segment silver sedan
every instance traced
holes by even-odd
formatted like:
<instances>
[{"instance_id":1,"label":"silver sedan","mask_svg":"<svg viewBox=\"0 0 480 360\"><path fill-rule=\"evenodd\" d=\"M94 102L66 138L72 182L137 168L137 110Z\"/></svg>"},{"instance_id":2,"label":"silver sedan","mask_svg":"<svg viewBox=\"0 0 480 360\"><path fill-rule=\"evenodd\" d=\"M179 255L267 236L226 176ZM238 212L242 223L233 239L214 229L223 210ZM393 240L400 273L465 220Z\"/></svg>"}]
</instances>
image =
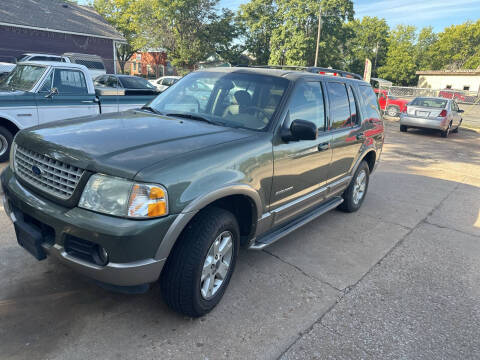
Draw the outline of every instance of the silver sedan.
<instances>
[{"instance_id":1,"label":"silver sedan","mask_svg":"<svg viewBox=\"0 0 480 360\"><path fill-rule=\"evenodd\" d=\"M407 105L405 111L401 114L400 121L400 131L406 132L409 127L416 128L425 128L439 130L441 133L442 137L447 137L452 132L458 132L458 129L462 121L461 113L464 112L458 106L455 100L436 97L417 97Z\"/></svg>"}]
</instances>

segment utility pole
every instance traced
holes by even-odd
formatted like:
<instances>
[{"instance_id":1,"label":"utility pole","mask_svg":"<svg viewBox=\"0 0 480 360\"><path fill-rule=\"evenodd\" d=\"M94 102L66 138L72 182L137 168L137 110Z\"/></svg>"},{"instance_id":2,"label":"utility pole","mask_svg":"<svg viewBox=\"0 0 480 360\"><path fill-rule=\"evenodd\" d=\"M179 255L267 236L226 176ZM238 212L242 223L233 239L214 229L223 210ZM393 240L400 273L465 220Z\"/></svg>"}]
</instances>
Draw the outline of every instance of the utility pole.
<instances>
[{"instance_id":1,"label":"utility pole","mask_svg":"<svg viewBox=\"0 0 480 360\"><path fill-rule=\"evenodd\" d=\"M318 29L317 36L316 50L315 61L315 62L314 66L317 67L318 61L319 46L321 31L322 16L321 5L321 1L319 4Z\"/></svg>"}]
</instances>

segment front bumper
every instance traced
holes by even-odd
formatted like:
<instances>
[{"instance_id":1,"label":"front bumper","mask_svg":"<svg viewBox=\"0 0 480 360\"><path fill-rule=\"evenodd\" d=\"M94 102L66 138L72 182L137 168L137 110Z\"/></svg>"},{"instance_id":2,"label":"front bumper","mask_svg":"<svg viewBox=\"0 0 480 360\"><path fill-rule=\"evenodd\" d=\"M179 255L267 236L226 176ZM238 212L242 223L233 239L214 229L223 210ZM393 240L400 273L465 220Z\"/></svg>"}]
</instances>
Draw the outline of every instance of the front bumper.
<instances>
[{"instance_id":1,"label":"front bumper","mask_svg":"<svg viewBox=\"0 0 480 360\"><path fill-rule=\"evenodd\" d=\"M403 125L411 127L424 128L439 130L443 131L447 129L448 125L448 121L443 119L433 119L413 117L408 116L402 114L400 118L400 125Z\"/></svg>"},{"instance_id":2,"label":"front bumper","mask_svg":"<svg viewBox=\"0 0 480 360\"><path fill-rule=\"evenodd\" d=\"M41 245L48 255L56 258L79 273L98 281L119 286L134 286L153 282L158 279L166 259L156 259L155 255L162 240L176 216L172 215L159 219L139 221L112 217L77 208L70 209L58 205L35 194L18 182L11 170L7 168L2 174L0 178L4 194L4 209L13 222L18 221L18 215L25 214L39 222L53 228L55 233L53 243L46 242ZM65 250L64 243L67 236L74 236L99 245L106 249L109 254L110 261L103 267L70 255Z\"/></svg>"}]
</instances>

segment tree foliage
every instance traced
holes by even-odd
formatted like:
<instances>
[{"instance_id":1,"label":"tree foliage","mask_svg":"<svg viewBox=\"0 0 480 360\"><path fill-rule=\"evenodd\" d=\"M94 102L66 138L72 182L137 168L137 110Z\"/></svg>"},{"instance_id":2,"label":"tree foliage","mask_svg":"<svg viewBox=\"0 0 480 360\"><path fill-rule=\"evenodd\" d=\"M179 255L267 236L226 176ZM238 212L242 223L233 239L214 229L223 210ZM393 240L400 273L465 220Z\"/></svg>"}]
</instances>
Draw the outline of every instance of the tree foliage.
<instances>
[{"instance_id":1,"label":"tree foliage","mask_svg":"<svg viewBox=\"0 0 480 360\"><path fill-rule=\"evenodd\" d=\"M320 7L318 1L310 0L276 0L278 25L273 30L270 43L270 57L269 62L273 64L306 66L314 64L317 32L319 23L318 19ZM328 64L335 67L344 67L343 61L346 41L353 35L345 25L345 20L353 20L353 2L349 0L322 0L320 4L322 12L321 39L319 45L319 64Z\"/></svg>"},{"instance_id":2,"label":"tree foliage","mask_svg":"<svg viewBox=\"0 0 480 360\"><path fill-rule=\"evenodd\" d=\"M361 21L356 19L347 24L353 33L353 37L348 42L346 46L347 50L346 55L347 69L352 72L362 74L364 70L365 58L372 60L372 76L376 76L378 65L384 64L388 48L388 41L389 27L385 20L374 17L365 16Z\"/></svg>"},{"instance_id":3,"label":"tree foliage","mask_svg":"<svg viewBox=\"0 0 480 360\"><path fill-rule=\"evenodd\" d=\"M390 32L388 39L388 49L386 57L385 64L378 69L378 73L380 77L393 81L395 84L407 86L416 84L416 65L415 58L416 50L415 46L416 38L416 28L412 26L399 25Z\"/></svg>"}]
</instances>

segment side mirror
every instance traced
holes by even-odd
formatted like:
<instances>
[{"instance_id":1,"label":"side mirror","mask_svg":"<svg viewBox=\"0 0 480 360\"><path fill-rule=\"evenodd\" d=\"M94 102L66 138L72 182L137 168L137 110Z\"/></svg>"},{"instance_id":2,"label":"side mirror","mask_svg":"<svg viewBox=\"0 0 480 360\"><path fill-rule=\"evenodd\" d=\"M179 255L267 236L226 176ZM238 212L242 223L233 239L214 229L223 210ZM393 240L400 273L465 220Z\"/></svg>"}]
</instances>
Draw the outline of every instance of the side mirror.
<instances>
[{"instance_id":1,"label":"side mirror","mask_svg":"<svg viewBox=\"0 0 480 360\"><path fill-rule=\"evenodd\" d=\"M457 113L464 113L464 110L460 109L459 110L458 108Z\"/></svg>"},{"instance_id":2,"label":"side mirror","mask_svg":"<svg viewBox=\"0 0 480 360\"><path fill-rule=\"evenodd\" d=\"M58 93L59 93L57 88L53 87L47 95L45 95L45 98L50 98L54 96L54 95L58 95Z\"/></svg>"},{"instance_id":3,"label":"side mirror","mask_svg":"<svg viewBox=\"0 0 480 360\"><path fill-rule=\"evenodd\" d=\"M317 139L318 131L317 126L313 122L304 120L296 119L291 123L290 128L282 137L285 141L306 140L313 140Z\"/></svg>"}]
</instances>

